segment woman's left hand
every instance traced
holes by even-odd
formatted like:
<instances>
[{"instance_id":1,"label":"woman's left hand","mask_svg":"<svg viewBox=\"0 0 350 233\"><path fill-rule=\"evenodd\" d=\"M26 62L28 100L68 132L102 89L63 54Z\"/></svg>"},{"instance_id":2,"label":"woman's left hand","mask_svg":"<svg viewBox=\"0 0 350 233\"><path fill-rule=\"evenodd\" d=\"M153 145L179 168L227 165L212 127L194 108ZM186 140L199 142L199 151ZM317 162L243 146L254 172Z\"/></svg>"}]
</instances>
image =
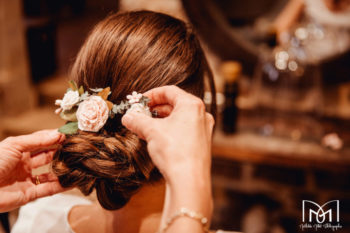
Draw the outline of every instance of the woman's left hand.
<instances>
[{"instance_id":1,"label":"woman's left hand","mask_svg":"<svg viewBox=\"0 0 350 233\"><path fill-rule=\"evenodd\" d=\"M7 138L0 143L0 212L5 212L19 207L37 198L55 194L64 190L60 185L57 179L57 177L50 173L42 174L33 178L32 170L51 162L55 150L52 146L56 145L64 140L64 136L55 130L44 130L28 135Z\"/></svg>"}]
</instances>

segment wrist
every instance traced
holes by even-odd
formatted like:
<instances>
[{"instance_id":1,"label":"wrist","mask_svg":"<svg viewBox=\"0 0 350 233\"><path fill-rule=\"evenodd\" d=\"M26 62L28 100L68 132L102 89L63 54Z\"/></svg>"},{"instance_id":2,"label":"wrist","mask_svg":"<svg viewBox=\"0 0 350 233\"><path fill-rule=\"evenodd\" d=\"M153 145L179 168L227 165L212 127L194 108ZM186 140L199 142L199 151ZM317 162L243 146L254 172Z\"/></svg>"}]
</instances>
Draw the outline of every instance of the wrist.
<instances>
[{"instance_id":1,"label":"wrist","mask_svg":"<svg viewBox=\"0 0 350 233\"><path fill-rule=\"evenodd\" d=\"M167 171L165 175L165 179L170 189L174 192L180 190L182 193L191 192L194 190L206 191L207 192L211 191L211 183L210 166L210 162L206 163L201 163L197 161L187 161L186 163L180 164L176 164L176 166L171 166Z\"/></svg>"},{"instance_id":2,"label":"wrist","mask_svg":"<svg viewBox=\"0 0 350 233\"><path fill-rule=\"evenodd\" d=\"M188 182L197 182L210 181L210 176L211 160L203 162L198 159L193 161L189 160L187 161L179 162L168 167L166 171L162 172L166 181L170 184L175 185L181 185L183 181Z\"/></svg>"},{"instance_id":3,"label":"wrist","mask_svg":"<svg viewBox=\"0 0 350 233\"><path fill-rule=\"evenodd\" d=\"M167 188L172 201L173 201L173 211L182 207L185 207L190 209L201 213L209 219L212 213L213 207L212 193L210 173L211 172L193 171L190 173L184 173L180 174L176 177L173 177L167 181Z\"/></svg>"}]
</instances>

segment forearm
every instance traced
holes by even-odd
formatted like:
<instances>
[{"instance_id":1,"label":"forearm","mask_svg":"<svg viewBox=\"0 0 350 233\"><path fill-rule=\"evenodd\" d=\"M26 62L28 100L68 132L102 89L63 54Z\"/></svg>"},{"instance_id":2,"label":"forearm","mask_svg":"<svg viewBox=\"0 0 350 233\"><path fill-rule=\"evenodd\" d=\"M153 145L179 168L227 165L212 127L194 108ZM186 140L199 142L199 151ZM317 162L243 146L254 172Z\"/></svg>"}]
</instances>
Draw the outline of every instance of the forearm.
<instances>
[{"instance_id":1,"label":"forearm","mask_svg":"<svg viewBox=\"0 0 350 233\"><path fill-rule=\"evenodd\" d=\"M209 226L213 208L212 194L211 190L210 173L209 171L204 172L195 169L185 174L185 170L179 171L177 175L172 179L167 182L167 189L165 203L162 218L162 228L165 226L167 221L177 212L183 207L201 214L209 220L207 226ZM167 230L166 233L177 232L203 232L203 227L199 221L186 217L180 217L173 221Z\"/></svg>"}]
</instances>

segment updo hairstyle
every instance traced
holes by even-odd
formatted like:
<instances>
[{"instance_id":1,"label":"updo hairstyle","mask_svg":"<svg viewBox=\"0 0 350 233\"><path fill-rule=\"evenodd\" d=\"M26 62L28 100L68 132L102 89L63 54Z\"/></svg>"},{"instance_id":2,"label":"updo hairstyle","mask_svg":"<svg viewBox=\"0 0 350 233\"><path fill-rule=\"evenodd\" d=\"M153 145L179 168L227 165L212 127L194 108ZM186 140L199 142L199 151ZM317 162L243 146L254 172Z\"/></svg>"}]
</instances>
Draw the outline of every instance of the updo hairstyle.
<instances>
[{"instance_id":1,"label":"updo hairstyle","mask_svg":"<svg viewBox=\"0 0 350 233\"><path fill-rule=\"evenodd\" d=\"M134 91L142 93L153 88L168 85L175 85L203 99L205 82L207 83L214 99L211 109L215 112L215 90L213 78L200 44L192 29L180 20L164 14L146 11L139 11L111 15L96 25L80 50L71 71L70 78L86 89L110 87L112 92L108 99L114 103L120 103L126 96ZM143 184L156 182L162 177L153 164L147 152L146 143L121 125L121 116L108 120L104 127L97 133L79 131L73 135L68 135L54 156L52 166L53 170L58 177L60 184L64 187L77 187L87 196L95 189L99 203L106 209L113 210L123 207L135 192L141 188Z\"/></svg>"}]
</instances>

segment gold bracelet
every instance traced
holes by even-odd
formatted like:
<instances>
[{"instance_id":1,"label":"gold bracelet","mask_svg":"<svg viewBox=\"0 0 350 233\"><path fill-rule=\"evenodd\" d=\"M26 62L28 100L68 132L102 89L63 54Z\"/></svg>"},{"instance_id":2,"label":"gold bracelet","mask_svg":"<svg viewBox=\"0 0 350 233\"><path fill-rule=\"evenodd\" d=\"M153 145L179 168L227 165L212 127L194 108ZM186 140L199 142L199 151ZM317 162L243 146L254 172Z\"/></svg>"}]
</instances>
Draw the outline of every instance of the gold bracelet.
<instances>
[{"instance_id":1,"label":"gold bracelet","mask_svg":"<svg viewBox=\"0 0 350 233\"><path fill-rule=\"evenodd\" d=\"M208 225L207 227L208 219L201 214L194 211L192 211L184 207L183 207L178 211L171 217L167 220L165 226L157 233L165 233L166 231L174 221L178 218L183 217L187 217L193 219L197 221L202 225L204 233L205 232L209 232Z\"/></svg>"}]
</instances>

